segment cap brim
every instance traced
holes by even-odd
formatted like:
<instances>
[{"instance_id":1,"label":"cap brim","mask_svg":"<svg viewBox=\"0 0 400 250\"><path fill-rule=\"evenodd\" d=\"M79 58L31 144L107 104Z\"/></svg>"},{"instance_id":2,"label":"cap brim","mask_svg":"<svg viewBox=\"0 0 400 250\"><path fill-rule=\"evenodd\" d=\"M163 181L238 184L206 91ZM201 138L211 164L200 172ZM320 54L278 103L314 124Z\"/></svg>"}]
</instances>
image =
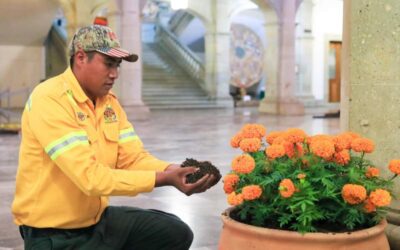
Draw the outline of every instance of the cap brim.
<instances>
[{"instance_id":1,"label":"cap brim","mask_svg":"<svg viewBox=\"0 0 400 250\"><path fill-rule=\"evenodd\" d=\"M95 51L97 51L108 56L116 58L120 58L126 61L130 62L134 62L138 60L138 55L131 53L130 53L126 50L119 48L111 48L107 49L100 49Z\"/></svg>"}]
</instances>

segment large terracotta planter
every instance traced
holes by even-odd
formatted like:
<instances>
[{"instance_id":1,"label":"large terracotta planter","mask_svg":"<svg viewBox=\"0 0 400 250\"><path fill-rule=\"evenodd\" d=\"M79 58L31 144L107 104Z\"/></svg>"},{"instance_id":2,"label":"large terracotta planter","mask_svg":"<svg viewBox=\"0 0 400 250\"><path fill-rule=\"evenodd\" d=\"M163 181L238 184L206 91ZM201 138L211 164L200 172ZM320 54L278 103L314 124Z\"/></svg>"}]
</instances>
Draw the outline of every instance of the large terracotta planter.
<instances>
[{"instance_id":1,"label":"large terracotta planter","mask_svg":"<svg viewBox=\"0 0 400 250\"><path fill-rule=\"evenodd\" d=\"M388 222L384 221L374 227L349 233L307 233L303 235L297 232L256 227L235 221L229 217L230 208L222 214L223 227L219 243L219 250L309 250L389 250L390 248L384 230Z\"/></svg>"}]
</instances>

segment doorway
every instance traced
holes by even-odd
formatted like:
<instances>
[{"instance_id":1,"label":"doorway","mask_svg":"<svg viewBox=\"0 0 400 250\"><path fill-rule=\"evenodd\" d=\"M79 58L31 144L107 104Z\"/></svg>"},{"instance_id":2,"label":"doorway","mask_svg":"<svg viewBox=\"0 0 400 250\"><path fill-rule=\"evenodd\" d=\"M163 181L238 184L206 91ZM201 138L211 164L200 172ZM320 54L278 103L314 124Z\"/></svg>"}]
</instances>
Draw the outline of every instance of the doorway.
<instances>
[{"instance_id":1,"label":"doorway","mask_svg":"<svg viewBox=\"0 0 400 250\"><path fill-rule=\"evenodd\" d=\"M329 57L328 61L329 73L329 102L340 102L340 97L341 75L341 56L342 42L340 41L330 41L329 46Z\"/></svg>"}]
</instances>

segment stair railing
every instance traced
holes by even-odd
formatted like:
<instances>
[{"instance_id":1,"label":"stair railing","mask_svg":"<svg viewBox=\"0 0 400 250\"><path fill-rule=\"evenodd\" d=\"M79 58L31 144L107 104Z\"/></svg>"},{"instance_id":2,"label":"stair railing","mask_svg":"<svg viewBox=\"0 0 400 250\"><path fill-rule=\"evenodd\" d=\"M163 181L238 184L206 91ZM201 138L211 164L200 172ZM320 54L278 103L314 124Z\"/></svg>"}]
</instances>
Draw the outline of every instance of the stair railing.
<instances>
[{"instance_id":1,"label":"stair railing","mask_svg":"<svg viewBox=\"0 0 400 250\"><path fill-rule=\"evenodd\" d=\"M190 77L194 79L199 86L208 94L205 83L205 71L204 66L200 59L186 46L181 43L175 35L159 23L156 27L157 27L156 34L156 38L161 48L176 59L175 61L188 73Z\"/></svg>"}]
</instances>

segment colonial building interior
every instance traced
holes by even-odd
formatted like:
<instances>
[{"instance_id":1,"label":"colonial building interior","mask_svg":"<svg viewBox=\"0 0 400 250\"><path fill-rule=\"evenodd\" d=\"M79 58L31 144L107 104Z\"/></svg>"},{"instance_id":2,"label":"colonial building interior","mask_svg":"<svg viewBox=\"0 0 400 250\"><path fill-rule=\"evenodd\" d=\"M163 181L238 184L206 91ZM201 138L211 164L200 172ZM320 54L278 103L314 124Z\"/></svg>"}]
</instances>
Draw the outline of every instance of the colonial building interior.
<instances>
[{"instance_id":1,"label":"colonial building interior","mask_svg":"<svg viewBox=\"0 0 400 250\"><path fill-rule=\"evenodd\" d=\"M367 0L111 0L1 0L0 5L0 191L2 199L0 203L0 249L23 249L23 243L10 211L18 163L19 123L22 110L33 88L42 82L64 71L68 66L67 48L76 30L93 22L104 22L116 32L123 47L138 54L139 61L132 64L123 63L119 71L119 78L113 90L118 97L148 150L164 160L178 163L188 158L211 160L225 175L229 170L231 159L237 153L229 147L229 140L244 123L262 123L270 130L279 130L297 126L311 134L322 133L334 134L350 129L373 139L379 148L371 157L382 166L382 171L387 174L384 164L391 158L399 158L400 136L399 92L400 72L398 68L400 55L400 2L396 0L373 1ZM192 250L206 250L217 249L222 225L219 216L228 205L220 182L216 187L203 194L186 197L173 189L163 188L152 193L129 198L115 197L111 200L113 205L127 205L158 209L177 214L192 227L195 235ZM386 232L392 249L400 249L400 202L394 199L390 208ZM396 182L397 195L400 185Z\"/></svg>"}]
</instances>

